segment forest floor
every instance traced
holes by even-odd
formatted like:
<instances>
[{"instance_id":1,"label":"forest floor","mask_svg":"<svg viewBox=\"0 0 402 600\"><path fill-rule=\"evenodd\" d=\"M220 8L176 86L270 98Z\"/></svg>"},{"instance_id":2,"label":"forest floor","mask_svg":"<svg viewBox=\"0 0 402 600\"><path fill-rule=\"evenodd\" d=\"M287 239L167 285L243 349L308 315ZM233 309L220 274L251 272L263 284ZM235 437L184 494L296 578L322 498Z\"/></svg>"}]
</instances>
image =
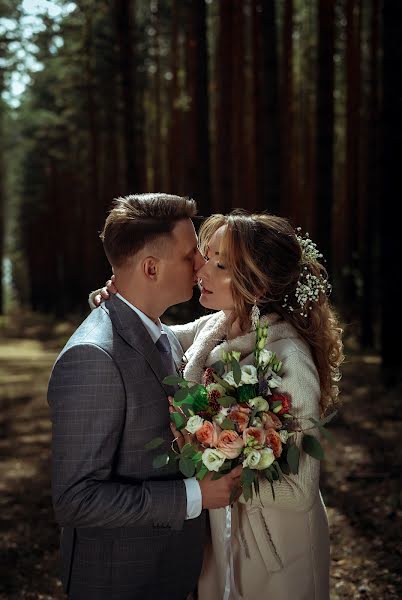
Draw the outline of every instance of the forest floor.
<instances>
[{"instance_id":1,"label":"forest floor","mask_svg":"<svg viewBox=\"0 0 402 600\"><path fill-rule=\"evenodd\" d=\"M331 600L395 600L402 597L402 498L401 389L386 391L380 383L379 356L350 352L344 365L341 388L344 405L329 427L337 440L334 448L325 442L326 458L323 464L321 489L328 511L331 533ZM71 330L71 323L49 324L39 320L14 330L8 328L0 342L0 570L0 599L27 600L60 600L65 598L58 577L58 528L54 521L50 492L50 443L51 429L46 398L47 383L51 367L57 354Z\"/></svg>"}]
</instances>

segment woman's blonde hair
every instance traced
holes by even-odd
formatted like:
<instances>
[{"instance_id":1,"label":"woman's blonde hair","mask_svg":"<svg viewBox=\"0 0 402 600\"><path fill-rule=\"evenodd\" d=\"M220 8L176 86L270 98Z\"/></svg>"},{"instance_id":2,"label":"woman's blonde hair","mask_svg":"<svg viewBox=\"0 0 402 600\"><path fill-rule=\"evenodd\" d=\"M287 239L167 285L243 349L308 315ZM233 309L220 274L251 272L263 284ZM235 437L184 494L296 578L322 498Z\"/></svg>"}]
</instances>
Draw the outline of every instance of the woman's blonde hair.
<instances>
[{"instance_id":1,"label":"woman's blonde hair","mask_svg":"<svg viewBox=\"0 0 402 600\"><path fill-rule=\"evenodd\" d=\"M302 338L309 344L320 379L321 395L320 405L322 414L326 412L329 406L336 404L339 391L337 384L340 378L339 367L343 359L342 330L339 325L337 317L325 293L320 293L317 301L312 301L306 317L296 301L295 294L301 271L306 265L303 261L302 248L290 223L284 218L267 214L250 214L243 211L235 211L228 215L215 214L208 218L200 228L199 237L200 249L205 255L209 241L216 230L225 225L227 229L223 241L226 258L225 263L231 274L231 283L234 306L231 322L237 320L243 332L250 330L250 311L256 300L262 314L276 313L293 325ZM325 268L317 261L308 261L307 267L312 275L326 277ZM287 306L283 306L287 295ZM295 307L293 312L288 306Z\"/></svg>"}]
</instances>

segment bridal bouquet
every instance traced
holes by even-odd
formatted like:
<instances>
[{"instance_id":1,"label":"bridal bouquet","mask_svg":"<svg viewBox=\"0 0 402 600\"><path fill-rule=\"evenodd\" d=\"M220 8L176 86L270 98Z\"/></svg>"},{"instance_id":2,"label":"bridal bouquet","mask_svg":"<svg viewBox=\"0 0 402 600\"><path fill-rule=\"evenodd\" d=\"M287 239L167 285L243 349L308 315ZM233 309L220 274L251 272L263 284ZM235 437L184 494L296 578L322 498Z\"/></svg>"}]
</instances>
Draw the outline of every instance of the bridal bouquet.
<instances>
[{"instance_id":1,"label":"bridal bouquet","mask_svg":"<svg viewBox=\"0 0 402 600\"><path fill-rule=\"evenodd\" d=\"M254 493L259 494L260 477L266 478L271 485L272 493L275 499L274 481L281 481L284 475L297 474L300 455L299 446L295 444L295 432L302 432L302 449L317 460L324 458L323 450L317 438L303 431L299 422L292 414L292 402L290 396L284 393L276 393L282 382L282 363L275 353L265 349L268 327L256 325L256 337L253 365L240 366L240 352L222 352L222 359L204 371L203 384L196 384L178 376L167 376L163 383L180 386L174 397L173 405L181 410L170 415L178 430L185 428L193 437L192 443L186 443L179 452L173 446L169 453L156 456L153 463L156 468L162 467L172 460L177 460L179 469L185 477L195 477L200 480L209 472L214 472L213 478L218 478L226 474L239 464L243 466L241 482L245 500L252 499ZM330 435L324 426L333 417L334 413L322 421L311 420L309 429L317 427L328 439ZM147 444L147 449L155 449L165 441L161 438L156 438Z\"/></svg>"}]
</instances>

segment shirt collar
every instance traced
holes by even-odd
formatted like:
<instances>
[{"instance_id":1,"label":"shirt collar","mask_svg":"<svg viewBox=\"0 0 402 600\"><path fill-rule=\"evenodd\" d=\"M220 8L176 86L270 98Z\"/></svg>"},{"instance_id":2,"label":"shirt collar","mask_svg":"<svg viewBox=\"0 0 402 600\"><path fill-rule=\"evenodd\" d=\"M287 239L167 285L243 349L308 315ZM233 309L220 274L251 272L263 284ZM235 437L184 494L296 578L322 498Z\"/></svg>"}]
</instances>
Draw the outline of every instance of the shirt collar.
<instances>
[{"instance_id":1,"label":"shirt collar","mask_svg":"<svg viewBox=\"0 0 402 600\"><path fill-rule=\"evenodd\" d=\"M125 299L120 293L116 293L116 296L134 311L138 315L149 334L153 342L156 343L160 337L164 333L160 319L158 319L156 323L151 319L144 313L139 309Z\"/></svg>"}]
</instances>

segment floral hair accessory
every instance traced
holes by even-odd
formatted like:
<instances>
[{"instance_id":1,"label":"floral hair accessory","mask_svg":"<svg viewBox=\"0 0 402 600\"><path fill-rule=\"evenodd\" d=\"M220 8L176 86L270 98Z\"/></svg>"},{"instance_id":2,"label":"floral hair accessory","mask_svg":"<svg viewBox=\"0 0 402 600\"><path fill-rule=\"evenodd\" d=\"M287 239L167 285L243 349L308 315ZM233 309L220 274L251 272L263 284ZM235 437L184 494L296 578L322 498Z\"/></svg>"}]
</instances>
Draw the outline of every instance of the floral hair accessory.
<instances>
[{"instance_id":1,"label":"floral hair accessory","mask_svg":"<svg viewBox=\"0 0 402 600\"><path fill-rule=\"evenodd\" d=\"M296 302L300 307L302 316L307 317L308 310L312 310L312 303L318 301L321 293L327 295L331 292L331 287L325 276L321 274L317 275L311 272L311 266L316 265L323 256L318 250L316 245L309 237L308 233L301 235L301 228L297 227L296 237L300 245L302 253L300 264L301 264L301 270L294 294ZM289 295L286 294L282 306L292 312L296 310L289 302Z\"/></svg>"}]
</instances>

